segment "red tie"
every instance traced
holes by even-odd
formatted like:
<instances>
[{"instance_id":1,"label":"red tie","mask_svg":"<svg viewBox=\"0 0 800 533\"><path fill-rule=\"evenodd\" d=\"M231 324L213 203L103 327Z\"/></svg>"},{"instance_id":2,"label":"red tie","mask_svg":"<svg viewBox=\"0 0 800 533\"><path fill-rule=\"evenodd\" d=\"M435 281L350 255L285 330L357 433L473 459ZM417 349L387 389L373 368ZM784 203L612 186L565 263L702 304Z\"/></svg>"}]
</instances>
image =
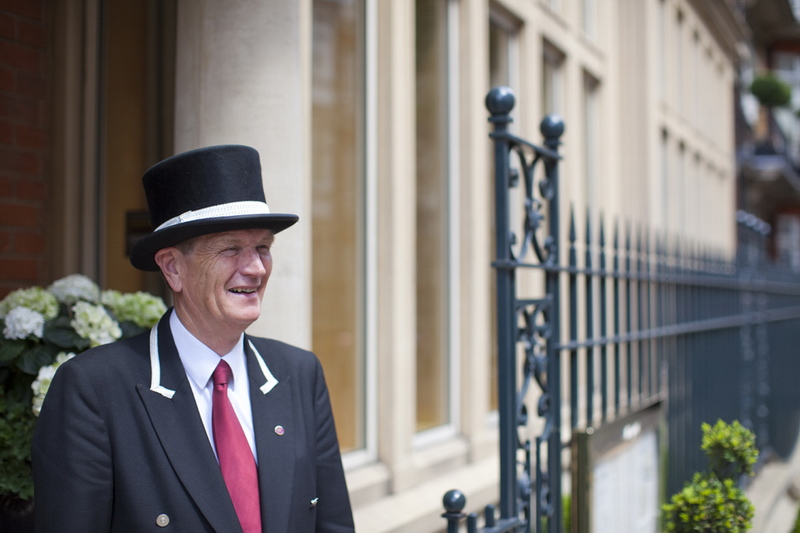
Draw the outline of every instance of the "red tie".
<instances>
[{"instance_id":1,"label":"red tie","mask_svg":"<svg viewBox=\"0 0 800 533\"><path fill-rule=\"evenodd\" d=\"M213 374L212 424L216 449L222 474L226 484L244 533L262 533L261 525L257 469L253 454L227 394L227 387L232 377L232 371L227 362L221 360Z\"/></svg>"}]
</instances>

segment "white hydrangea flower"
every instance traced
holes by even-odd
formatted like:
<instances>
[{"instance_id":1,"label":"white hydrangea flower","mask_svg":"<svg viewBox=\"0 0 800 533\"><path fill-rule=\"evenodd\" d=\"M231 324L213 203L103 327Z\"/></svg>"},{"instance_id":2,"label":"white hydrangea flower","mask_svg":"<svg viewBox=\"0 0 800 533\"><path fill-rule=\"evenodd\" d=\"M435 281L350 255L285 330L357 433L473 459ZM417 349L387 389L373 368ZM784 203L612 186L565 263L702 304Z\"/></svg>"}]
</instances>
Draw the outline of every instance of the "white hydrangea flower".
<instances>
[{"instance_id":1,"label":"white hydrangea flower","mask_svg":"<svg viewBox=\"0 0 800 533\"><path fill-rule=\"evenodd\" d=\"M8 339L25 339L31 336L42 339L45 321L45 317L40 313L32 310L26 307L16 307L9 312L5 318L5 325L3 331L4 337Z\"/></svg>"},{"instance_id":2,"label":"white hydrangea flower","mask_svg":"<svg viewBox=\"0 0 800 533\"><path fill-rule=\"evenodd\" d=\"M117 314L116 309L122 305L123 298L123 294L119 291L115 290L102 290L100 298L100 303L111 309L111 311Z\"/></svg>"},{"instance_id":3,"label":"white hydrangea flower","mask_svg":"<svg viewBox=\"0 0 800 533\"><path fill-rule=\"evenodd\" d=\"M79 301L72 306L73 318L70 324L79 336L90 341L92 347L112 342L118 339L122 336L122 332L117 322L110 316L102 305L97 305L84 301Z\"/></svg>"},{"instance_id":4,"label":"white hydrangea flower","mask_svg":"<svg viewBox=\"0 0 800 533\"><path fill-rule=\"evenodd\" d=\"M40 368L37 378L31 385L32 390L34 395L32 403L32 410L34 415L38 416L40 412L44 399L57 369L65 362L76 355L73 353L60 352L57 356L55 362L51 365Z\"/></svg>"},{"instance_id":5,"label":"white hydrangea flower","mask_svg":"<svg viewBox=\"0 0 800 533\"><path fill-rule=\"evenodd\" d=\"M58 301L69 305L81 300L95 303L99 301L100 293L99 286L86 276L79 274L72 274L54 282L49 288Z\"/></svg>"},{"instance_id":6,"label":"white hydrangea flower","mask_svg":"<svg viewBox=\"0 0 800 533\"><path fill-rule=\"evenodd\" d=\"M144 328L152 327L168 309L161 298L142 291L125 294L110 289L102 293L101 302L108 307L120 321L130 321Z\"/></svg>"},{"instance_id":7,"label":"white hydrangea flower","mask_svg":"<svg viewBox=\"0 0 800 533\"><path fill-rule=\"evenodd\" d=\"M8 294L0 303L0 318L4 318L13 309L19 307L24 307L40 313L48 320L55 318L58 315L59 309L58 301L54 295L40 287L32 287L28 288L15 290Z\"/></svg>"}]
</instances>

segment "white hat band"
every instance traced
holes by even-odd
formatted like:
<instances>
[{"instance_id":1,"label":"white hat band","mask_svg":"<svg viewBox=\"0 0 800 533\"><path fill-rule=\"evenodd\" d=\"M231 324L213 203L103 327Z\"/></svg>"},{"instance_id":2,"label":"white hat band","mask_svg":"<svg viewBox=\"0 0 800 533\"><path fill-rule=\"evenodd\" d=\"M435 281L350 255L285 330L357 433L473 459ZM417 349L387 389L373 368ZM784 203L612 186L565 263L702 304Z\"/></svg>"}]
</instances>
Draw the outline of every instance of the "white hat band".
<instances>
[{"instance_id":1,"label":"white hat band","mask_svg":"<svg viewBox=\"0 0 800 533\"><path fill-rule=\"evenodd\" d=\"M220 218L254 215L266 215L271 213L266 203L258 201L241 201L217 205L204 208L197 210L191 210L183 213L166 221L157 227L154 231L155 232L180 224L203 219Z\"/></svg>"}]
</instances>

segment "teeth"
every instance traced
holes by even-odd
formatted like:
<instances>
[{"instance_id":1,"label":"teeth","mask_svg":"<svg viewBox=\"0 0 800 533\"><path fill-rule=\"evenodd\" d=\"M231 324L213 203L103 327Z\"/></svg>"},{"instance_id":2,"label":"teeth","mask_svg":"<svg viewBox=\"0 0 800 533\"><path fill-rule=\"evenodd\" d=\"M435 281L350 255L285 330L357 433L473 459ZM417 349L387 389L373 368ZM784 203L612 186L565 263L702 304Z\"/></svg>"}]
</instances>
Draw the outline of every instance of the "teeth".
<instances>
[{"instance_id":1,"label":"teeth","mask_svg":"<svg viewBox=\"0 0 800 533\"><path fill-rule=\"evenodd\" d=\"M235 289L231 289L231 292L248 294L256 292L256 290L255 289L243 288L233 288Z\"/></svg>"}]
</instances>

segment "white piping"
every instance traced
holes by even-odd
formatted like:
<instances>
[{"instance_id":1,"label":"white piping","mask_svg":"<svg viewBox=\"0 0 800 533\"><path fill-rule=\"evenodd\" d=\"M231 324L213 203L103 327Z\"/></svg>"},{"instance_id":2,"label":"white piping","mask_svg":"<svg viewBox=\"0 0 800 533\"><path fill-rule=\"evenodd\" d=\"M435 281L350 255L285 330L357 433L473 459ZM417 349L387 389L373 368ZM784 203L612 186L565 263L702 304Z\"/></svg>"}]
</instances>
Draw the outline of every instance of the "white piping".
<instances>
[{"instance_id":1,"label":"white piping","mask_svg":"<svg viewBox=\"0 0 800 533\"><path fill-rule=\"evenodd\" d=\"M151 329L150 336L150 352L151 374L151 383L150 390L170 399L174 396L175 391L163 387L160 383L160 356L158 346L158 332L157 334L158 323ZM264 384L258 388L264 394L270 392L279 382L270 371L263 358L252 342L247 341L254 354L261 370L266 380Z\"/></svg>"},{"instance_id":2,"label":"white piping","mask_svg":"<svg viewBox=\"0 0 800 533\"><path fill-rule=\"evenodd\" d=\"M259 353L252 342L248 340L248 343L254 354L262 372L267 381L259 388L263 394L266 394L272 390L279 382L274 376L268 368L260 353Z\"/></svg>"},{"instance_id":3,"label":"white piping","mask_svg":"<svg viewBox=\"0 0 800 533\"><path fill-rule=\"evenodd\" d=\"M151 383L150 390L171 399L176 392L160 385L160 359L158 347L158 334L157 332L158 324L154 325L152 328L150 334L150 352L151 374Z\"/></svg>"}]
</instances>

